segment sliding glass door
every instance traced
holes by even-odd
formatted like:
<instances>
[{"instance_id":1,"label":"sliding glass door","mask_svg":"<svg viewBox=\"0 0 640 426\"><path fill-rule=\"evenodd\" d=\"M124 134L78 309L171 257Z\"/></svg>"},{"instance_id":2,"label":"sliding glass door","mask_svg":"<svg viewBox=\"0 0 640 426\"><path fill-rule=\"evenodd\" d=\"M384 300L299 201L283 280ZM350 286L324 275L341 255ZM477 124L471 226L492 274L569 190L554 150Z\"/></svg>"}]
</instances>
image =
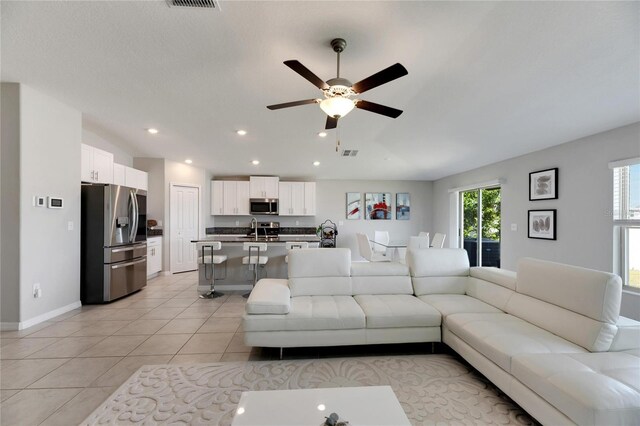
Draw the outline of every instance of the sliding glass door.
<instances>
[{"instance_id":1,"label":"sliding glass door","mask_svg":"<svg viewBox=\"0 0 640 426\"><path fill-rule=\"evenodd\" d=\"M499 187L473 189L460 192L460 220L461 228L459 233L461 241L460 246L467 250L471 266L491 266L500 267L500 237L501 233L500 202L501 195Z\"/></svg>"}]
</instances>

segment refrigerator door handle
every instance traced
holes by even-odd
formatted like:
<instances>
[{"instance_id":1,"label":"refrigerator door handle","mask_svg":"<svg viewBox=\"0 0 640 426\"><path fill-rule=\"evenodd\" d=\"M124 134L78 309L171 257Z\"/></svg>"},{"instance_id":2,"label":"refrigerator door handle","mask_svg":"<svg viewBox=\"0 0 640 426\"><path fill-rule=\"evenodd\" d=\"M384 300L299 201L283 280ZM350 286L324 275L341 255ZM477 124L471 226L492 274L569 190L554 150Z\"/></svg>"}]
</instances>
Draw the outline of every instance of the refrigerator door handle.
<instances>
[{"instance_id":1,"label":"refrigerator door handle","mask_svg":"<svg viewBox=\"0 0 640 426\"><path fill-rule=\"evenodd\" d=\"M132 189L129 193L131 203L130 206L131 214L132 216L130 221L131 227L129 234L129 242L132 243L135 241L135 236L137 232L137 217L136 198Z\"/></svg>"},{"instance_id":2,"label":"refrigerator door handle","mask_svg":"<svg viewBox=\"0 0 640 426\"><path fill-rule=\"evenodd\" d=\"M116 253L130 251L135 250L144 246L144 244L138 244L138 245L130 247L124 248L120 248L111 250L112 253Z\"/></svg>"},{"instance_id":3,"label":"refrigerator door handle","mask_svg":"<svg viewBox=\"0 0 640 426\"><path fill-rule=\"evenodd\" d=\"M146 257L143 257L142 259L131 262L123 263L125 264L119 264L113 265L112 264L111 269L116 269L133 265L141 263L146 261Z\"/></svg>"}]
</instances>

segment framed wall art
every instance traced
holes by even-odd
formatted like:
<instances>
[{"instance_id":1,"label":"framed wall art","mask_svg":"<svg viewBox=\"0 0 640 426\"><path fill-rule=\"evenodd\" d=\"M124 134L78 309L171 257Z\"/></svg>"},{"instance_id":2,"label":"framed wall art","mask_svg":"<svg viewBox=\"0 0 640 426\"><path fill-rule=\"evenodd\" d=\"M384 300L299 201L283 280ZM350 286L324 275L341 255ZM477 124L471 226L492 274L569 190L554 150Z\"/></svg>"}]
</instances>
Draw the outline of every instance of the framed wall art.
<instances>
[{"instance_id":1,"label":"framed wall art","mask_svg":"<svg viewBox=\"0 0 640 426\"><path fill-rule=\"evenodd\" d=\"M410 193L396 193L396 220L410 220Z\"/></svg>"},{"instance_id":2,"label":"framed wall art","mask_svg":"<svg viewBox=\"0 0 640 426\"><path fill-rule=\"evenodd\" d=\"M556 199L558 198L558 168L549 169L529 173L529 201Z\"/></svg>"},{"instance_id":3,"label":"framed wall art","mask_svg":"<svg viewBox=\"0 0 640 426\"><path fill-rule=\"evenodd\" d=\"M391 193L365 193L365 220L389 220L393 217L391 212L392 206Z\"/></svg>"},{"instance_id":4,"label":"framed wall art","mask_svg":"<svg viewBox=\"0 0 640 426\"><path fill-rule=\"evenodd\" d=\"M528 210L528 238L552 240L556 240L556 217L557 209L550 209L548 210Z\"/></svg>"},{"instance_id":5,"label":"framed wall art","mask_svg":"<svg viewBox=\"0 0 640 426\"><path fill-rule=\"evenodd\" d=\"M357 192L347 192L346 195L346 218L349 220L357 220L361 218L361 211L362 207L361 194Z\"/></svg>"}]
</instances>

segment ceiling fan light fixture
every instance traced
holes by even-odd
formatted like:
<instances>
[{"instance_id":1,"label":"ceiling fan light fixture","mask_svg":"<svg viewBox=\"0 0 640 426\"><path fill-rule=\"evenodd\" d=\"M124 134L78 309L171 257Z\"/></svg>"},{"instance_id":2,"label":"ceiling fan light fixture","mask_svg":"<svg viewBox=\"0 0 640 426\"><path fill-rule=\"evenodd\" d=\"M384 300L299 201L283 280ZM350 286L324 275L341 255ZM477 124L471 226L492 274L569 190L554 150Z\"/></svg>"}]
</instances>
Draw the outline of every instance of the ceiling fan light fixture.
<instances>
[{"instance_id":1,"label":"ceiling fan light fixture","mask_svg":"<svg viewBox=\"0 0 640 426\"><path fill-rule=\"evenodd\" d=\"M336 96L334 97L326 98L320 102L320 107L325 113L331 117L337 118L341 118L345 116L355 107L355 103L353 100L340 96Z\"/></svg>"}]
</instances>

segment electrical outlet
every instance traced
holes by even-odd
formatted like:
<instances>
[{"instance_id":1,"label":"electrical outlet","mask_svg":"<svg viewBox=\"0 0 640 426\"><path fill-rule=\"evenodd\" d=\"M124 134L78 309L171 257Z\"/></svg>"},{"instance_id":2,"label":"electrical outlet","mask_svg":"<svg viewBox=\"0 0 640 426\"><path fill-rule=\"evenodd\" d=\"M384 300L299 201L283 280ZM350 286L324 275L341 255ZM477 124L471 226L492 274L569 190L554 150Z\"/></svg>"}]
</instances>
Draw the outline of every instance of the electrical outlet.
<instances>
[{"instance_id":1,"label":"electrical outlet","mask_svg":"<svg viewBox=\"0 0 640 426\"><path fill-rule=\"evenodd\" d=\"M162 227L162 220L158 220L158 222L157 220L158 226Z\"/></svg>"},{"instance_id":2,"label":"electrical outlet","mask_svg":"<svg viewBox=\"0 0 640 426\"><path fill-rule=\"evenodd\" d=\"M295 223L296 226L299 226L299 220L296 220Z\"/></svg>"},{"instance_id":3,"label":"electrical outlet","mask_svg":"<svg viewBox=\"0 0 640 426\"><path fill-rule=\"evenodd\" d=\"M239 222L240 223L237 219L235 222L235 226L239 226Z\"/></svg>"},{"instance_id":4,"label":"electrical outlet","mask_svg":"<svg viewBox=\"0 0 640 426\"><path fill-rule=\"evenodd\" d=\"M73 231L74 229L74 222L72 221L68 221L68 231Z\"/></svg>"},{"instance_id":5,"label":"electrical outlet","mask_svg":"<svg viewBox=\"0 0 640 426\"><path fill-rule=\"evenodd\" d=\"M517 224L513 223L511 225L511 231L517 231L518 227L517 228Z\"/></svg>"},{"instance_id":6,"label":"electrical outlet","mask_svg":"<svg viewBox=\"0 0 640 426\"><path fill-rule=\"evenodd\" d=\"M42 292L41 288L40 283L36 283L34 284L33 285L33 297L35 298L39 298L42 296Z\"/></svg>"}]
</instances>

